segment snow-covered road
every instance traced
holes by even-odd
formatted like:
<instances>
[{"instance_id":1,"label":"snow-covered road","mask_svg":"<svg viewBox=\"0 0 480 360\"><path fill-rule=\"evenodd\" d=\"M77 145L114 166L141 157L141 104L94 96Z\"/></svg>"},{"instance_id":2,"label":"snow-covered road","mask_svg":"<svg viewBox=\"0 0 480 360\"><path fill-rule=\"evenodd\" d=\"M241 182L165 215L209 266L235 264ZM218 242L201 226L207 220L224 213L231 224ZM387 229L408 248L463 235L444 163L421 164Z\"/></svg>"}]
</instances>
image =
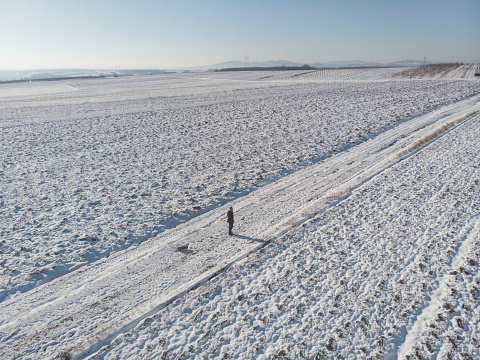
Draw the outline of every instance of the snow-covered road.
<instances>
[{"instance_id":1,"label":"snow-covered road","mask_svg":"<svg viewBox=\"0 0 480 360\"><path fill-rule=\"evenodd\" d=\"M176 299L271 242L275 241L321 211L336 204L354 189L404 157L410 155L436 136L467 120L480 110L479 95L443 107L404 123L366 142L263 187L222 207L210 211L140 244L88 265L0 304L0 311L3 315L0 324L0 357L7 359L19 357L37 359L45 354L49 357L68 355L71 359L82 358L109 344L120 334L127 332ZM235 207L235 237L227 237L226 208ZM178 251L188 246L189 253Z\"/></svg>"}]
</instances>

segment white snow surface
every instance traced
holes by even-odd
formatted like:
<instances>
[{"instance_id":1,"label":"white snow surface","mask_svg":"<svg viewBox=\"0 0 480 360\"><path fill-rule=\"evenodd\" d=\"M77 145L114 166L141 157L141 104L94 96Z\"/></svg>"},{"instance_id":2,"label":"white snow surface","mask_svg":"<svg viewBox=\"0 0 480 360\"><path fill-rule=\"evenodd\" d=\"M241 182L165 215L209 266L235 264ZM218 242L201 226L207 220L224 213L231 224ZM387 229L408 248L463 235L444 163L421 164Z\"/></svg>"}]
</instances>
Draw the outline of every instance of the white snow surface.
<instances>
[{"instance_id":1,"label":"white snow surface","mask_svg":"<svg viewBox=\"0 0 480 360\"><path fill-rule=\"evenodd\" d=\"M387 80L376 73L372 78L352 81L316 79L302 80L304 73L183 74L123 79L80 80L57 83L10 84L0 88L0 113L2 157L0 172L0 252L1 276L0 358L90 358L104 359L143 358L400 358L475 358L479 356L478 300L479 208L480 160L478 154L480 81L465 80ZM235 207L235 237L226 236L226 208Z\"/></svg>"}]
</instances>

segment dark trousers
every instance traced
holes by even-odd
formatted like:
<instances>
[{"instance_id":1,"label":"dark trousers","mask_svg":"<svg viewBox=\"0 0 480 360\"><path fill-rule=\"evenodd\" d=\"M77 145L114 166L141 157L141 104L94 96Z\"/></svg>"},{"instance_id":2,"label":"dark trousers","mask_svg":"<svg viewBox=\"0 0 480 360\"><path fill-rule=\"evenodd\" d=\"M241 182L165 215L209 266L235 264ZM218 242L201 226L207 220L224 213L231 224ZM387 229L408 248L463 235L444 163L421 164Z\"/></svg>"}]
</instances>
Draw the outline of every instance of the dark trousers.
<instances>
[{"instance_id":1,"label":"dark trousers","mask_svg":"<svg viewBox=\"0 0 480 360\"><path fill-rule=\"evenodd\" d=\"M228 225L229 223L229 235L233 234L232 233L233 226L233 222L229 222Z\"/></svg>"}]
</instances>

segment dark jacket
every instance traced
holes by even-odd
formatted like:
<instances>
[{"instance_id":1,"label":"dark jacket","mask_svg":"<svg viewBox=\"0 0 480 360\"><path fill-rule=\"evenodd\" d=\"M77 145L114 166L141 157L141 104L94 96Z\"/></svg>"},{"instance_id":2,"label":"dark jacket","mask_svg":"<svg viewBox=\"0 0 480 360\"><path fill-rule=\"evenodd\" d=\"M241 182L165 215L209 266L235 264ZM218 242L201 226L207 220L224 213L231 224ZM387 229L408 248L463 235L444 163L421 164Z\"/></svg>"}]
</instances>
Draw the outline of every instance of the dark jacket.
<instances>
[{"instance_id":1,"label":"dark jacket","mask_svg":"<svg viewBox=\"0 0 480 360\"><path fill-rule=\"evenodd\" d=\"M227 213L227 222L231 224L235 223L234 222L234 215L232 210L229 210Z\"/></svg>"}]
</instances>

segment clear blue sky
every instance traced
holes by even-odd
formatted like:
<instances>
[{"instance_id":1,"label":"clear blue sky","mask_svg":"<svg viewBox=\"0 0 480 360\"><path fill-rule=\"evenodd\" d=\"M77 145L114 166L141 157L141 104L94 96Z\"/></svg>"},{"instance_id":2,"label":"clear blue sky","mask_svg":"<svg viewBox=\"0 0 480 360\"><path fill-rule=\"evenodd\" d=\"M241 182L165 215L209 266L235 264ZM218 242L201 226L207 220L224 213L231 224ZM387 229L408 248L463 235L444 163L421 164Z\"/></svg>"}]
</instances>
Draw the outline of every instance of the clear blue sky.
<instances>
[{"instance_id":1,"label":"clear blue sky","mask_svg":"<svg viewBox=\"0 0 480 360\"><path fill-rule=\"evenodd\" d=\"M410 59L437 61L480 62L480 0L252 0L35 0L0 0L0 69L77 68L171 68L206 65L232 60L243 60L248 55L250 62L269 60L287 60L305 63L356 60L386 62Z\"/></svg>"}]
</instances>

